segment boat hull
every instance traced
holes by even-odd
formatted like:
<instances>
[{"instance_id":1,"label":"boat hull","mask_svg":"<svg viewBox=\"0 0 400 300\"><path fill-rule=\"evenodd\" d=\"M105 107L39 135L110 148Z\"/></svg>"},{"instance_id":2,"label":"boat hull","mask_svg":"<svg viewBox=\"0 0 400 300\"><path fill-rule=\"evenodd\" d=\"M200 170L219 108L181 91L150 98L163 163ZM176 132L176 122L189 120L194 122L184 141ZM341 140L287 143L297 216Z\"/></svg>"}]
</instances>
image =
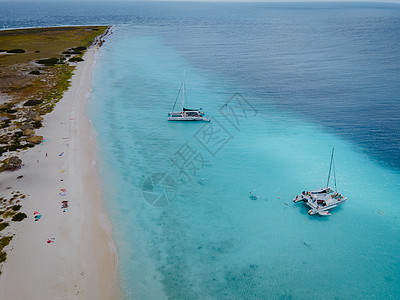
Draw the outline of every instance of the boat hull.
<instances>
[{"instance_id":1,"label":"boat hull","mask_svg":"<svg viewBox=\"0 0 400 300\"><path fill-rule=\"evenodd\" d=\"M308 212L309 215L313 215L317 214L324 215L330 215L329 210L338 206L344 203L348 199L337 193L334 193L331 189L327 189L327 193L324 193L322 189L318 189L311 192L304 193L296 196L297 197L293 200L295 203L299 202L303 202L311 208Z\"/></svg>"},{"instance_id":2,"label":"boat hull","mask_svg":"<svg viewBox=\"0 0 400 300\"><path fill-rule=\"evenodd\" d=\"M201 116L171 116L173 117L168 117L168 121L204 121L209 122L210 120L205 118Z\"/></svg>"},{"instance_id":3,"label":"boat hull","mask_svg":"<svg viewBox=\"0 0 400 300\"><path fill-rule=\"evenodd\" d=\"M209 120L203 117L170 117L169 116L168 121L209 121Z\"/></svg>"}]
</instances>

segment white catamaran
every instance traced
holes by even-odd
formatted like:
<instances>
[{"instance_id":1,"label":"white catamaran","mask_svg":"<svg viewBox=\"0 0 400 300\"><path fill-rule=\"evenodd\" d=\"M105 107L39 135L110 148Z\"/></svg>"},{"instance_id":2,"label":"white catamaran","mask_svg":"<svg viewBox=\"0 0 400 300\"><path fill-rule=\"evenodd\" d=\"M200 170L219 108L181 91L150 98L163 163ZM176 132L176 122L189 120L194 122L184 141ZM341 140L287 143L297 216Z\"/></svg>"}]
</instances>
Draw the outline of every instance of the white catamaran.
<instances>
[{"instance_id":1,"label":"white catamaran","mask_svg":"<svg viewBox=\"0 0 400 300\"><path fill-rule=\"evenodd\" d=\"M309 191L303 191L301 195L297 195L293 201L296 203L302 201L306 204L311 208L308 212L309 215L317 214L327 216L325 215L330 215L329 210L342 204L347 200L344 196L337 192L336 179L334 159L334 147L332 152L327 184L326 187L315 190ZM329 186L330 177L332 169L333 166L335 189L336 190L332 190Z\"/></svg>"},{"instance_id":2,"label":"white catamaran","mask_svg":"<svg viewBox=\"0 0 400 300\"><path fill-rule=\"evenodd\" d=\"M211 121L203 116L205 115L205 114L200 107L200 109L189 109L184 107L185 101L185 71L182 83L175 101L174 105L172 109L172 112L168 113L168 120L171 121ZM174 112L175 107L180 94L181 92L182 94L182 110L178 112Z\"/></svg>"}]
</instances>

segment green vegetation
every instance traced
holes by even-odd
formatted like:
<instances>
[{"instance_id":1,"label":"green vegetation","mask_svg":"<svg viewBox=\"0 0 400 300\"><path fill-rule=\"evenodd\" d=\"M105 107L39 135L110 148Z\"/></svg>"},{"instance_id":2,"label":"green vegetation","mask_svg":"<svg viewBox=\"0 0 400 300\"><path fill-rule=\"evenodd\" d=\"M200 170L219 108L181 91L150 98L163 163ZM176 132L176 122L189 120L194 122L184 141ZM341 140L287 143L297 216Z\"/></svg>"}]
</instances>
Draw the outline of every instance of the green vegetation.
<instances>
[{"instance_id":1,"label":"green vegetation","mask_svg":"<svg viewBox=\"0 0 400 300\"><path fill-rule=\"evenodd\" d=\"M36 128L37 129L42 127L42 125L41 121L34 121L33 124L34 128Z\"/></svg>"},{"instance_id":2,"label":"green vegetation","mask_svg":"<svg viewBox=\"0 0 400 300\"><path fill-rule=\"evenodd\" d=\"M16 55L0 55L0 92L12 96L14 104L25 103L25 106L35 106L35 110L40 114L44 114L50 112L61 98L70 85L69 81L75 67L65 63L66 59L72 57L77 57L72 61L81 61L83 53L93 42L96 37L108 28L105 26L81 26L77 27L59 27L45 28L23 29L0 31L0 43L3 49L20 49L27 52ZM0 128L6 128L11 126L12 124L3 120L0 124ZM29 61L37 63L42 66L40 71L33 67ZM20 69L26 70L26 74L20 74ZM21 117L19 111L11 111ZM28 101L31 100L36 101L40 100L42 103ZM18 68L13 67L18 64ZM60 53L69 53L64 55Z\"/></svg>"},{"instance_id":3,"label":"green vegetation","mask_svg":"<svg viewBox=\"0 0 400 300\"><path fill-rule=\"evenodd\" d=\"M6 252L0 252L0 263L3 263L5 260L6 262L7 254Z\"/></svg>"},{"instance_id":4,"label":"green vegetation","mask_svg":"<svg viewBox=\"0 0 400 300\"><path fill-rule=\"evenodd\" d=\"M13 205L11 209L14 211L19 211L21 209L22 205L14 205L14 207Z\"/></svg>"},{"instance_id":5,"label":"green vegetation","mask_svg":"<svg viewBox=\"0 0 400 300\"><path fill-rule=\"evenodd\" d=\"M16 213L12 211L6 210L8 211L4 211L2 214L2 217L7 218L9 218L15 216Z\"/></svg>"},{"instance_id":6,"label":"green vegetation","mask_svg":"<svg viewBox=\"0 0 400 300\"><path fill-rule=\"evenodd\" d=\"M0 231L4 230L5 228L9 226L9 223L7 222L4 222L0 223Z\"/></svg>"},{"instance_id":7,"label":"green vegetation","mask_svg":"<svg viewBox=\"0 0 400 300\"><path fill-rule=\"evenodd\" d=\"M27 215L24 213L20 212L18 213L12 217L12 221L17 222L21 221L26 218L27 218Z\"/></svg>"},{"instance_id":8,"label":"green vegetation","mask_svg":"<svg viewBox=\"0 0 400 300\"><path fill-rule=\"evenodd\" d=\"M43 101L43 104L39 113L44 114L52 111L56 104L62 97L65 91L69 88L70 84L70 80L73 73L74 67L67 64L63 65L59 65L55 66L55 70L58 80L54 84L51 89L47 90L45 95L42 97Z\"/></svg>"},{"instance_id":9,"label":"green vegetation","mask_svg":"<svg viewBox=\"0 0 400 300\"><path fill-rule=\"evenodd\" d=\"M9 119L7 119L3 121L0 123L0 125L1 123L0 128L6 128L10 126L11 120Z\"/></svg>"},{"instance_id":10,"label":"green vegetation","mask_svg":"<svg viewBox=\"0 0 400 300\"><path fill-rule=\"evenodd\" d=\"M68 60L71 62L77 62L84 61L82 58L78 57L73 57Z\"/></svg>"},{"instance_id":11,"label":"green vegetation","mask_svg":"<svg viewBox=\"0 0 400 300\"><path fill-rule=\"evenodd\" d=\"M62 53L64 54L84 54L80 51L76 51L72 50L70 51L66 51Z\"/></svg>"},{"instance_id":12,"label":"green vegetation","mask_svg":"<svg viewBox=\"0 0 400 300\"><path fill-rule=\"evenodd\" d=\"M14 132L14 136L13 134L14 139L16 139L20 138L23 134L23 132L21 131L18 131Z\"/></svg>"},{"instance_id":13,"label":"green vegetation","mask_svg":"<svg viewBox=\"0 0 400 300\"><path fill-rule=\"evenodd\" d=\"M54 65L60 62L60 59L58 58L52 57L54 58L52 58L37 60L36 63L45 65L50 66Z\"/></svg>"},{"instance_id":14,"label":"green vegetation","mask_svg":"<svg viewBox=\"0 0 400 300\"><path fill-rule=\"evenodd\" d=\"M5 247L9 244L13 237L11 236L4 236L6 237L2 237L0 240L0 251L2 251L4 247Z\"/></svg>"},{"instance_id":15,"label":"green vegetation","mask_svg":"<svg viewBox=\"0 0 400 300\"><path fill-rule=\"evenodd\" d=\"M5 52L10 53L25 53L26 51L22 49L10 49L12 50L8 50Z\"/></svg>"},{"instance_id":16,"label":"green vegetation","mask_svg":"<svg viewBox=\"0 0 400 300\"><path fill-rule=\"evenodd\" d=\"M83 51L87 50L87 47L81 46L73 48L71 48L75 51Z\"/></svg>"},{"instance_id":17,"label":"green vegetation","mask_svg":"<svg viewBox=\"0 0 400 300\"><path fill-rule=\"evenodd\" d=\"M42 103L44 101L38 100L29 100L22 105L27 106L34 106Z\"/></svg>"},{"instance_id":18,"label":"green vegetation","mask_svg":"<svg viewBox=\"0 0 400 300\"><path fill-rule=\"evenodd\" d=\"M76 26L72 27L62 27L38 28L7 30L0 32L0 44L3 49L24 49L26 52L19 55L0 56L0 70L2 65L9 65L25 63L28 61L34 61L52 57L59 57L62 52L71 49L74 51L84 51L86 47L91 45L95 37L102 33L106 30L107 26Z\"/></svg>"},{"instance_id":19,"label":"green vegetation","mask_svg":"<svg viewBox=\"0 0 400 300\"><path fill-rule=\"evenodd\" d=\"M13 108L14 106L14 104L12 103L7 103L0 106L0 112L6 112L8 110Z\"/></svg>"},{"instance_id":20,"label":"green vegetation","mask_svg":"<svg viewBox=\"0 0 400 300\"><path fill-rule=\"evenodd\" d=\"M8 151L14 151L18 150L21 146L20 144L12 144L8 147Z\"/></svg>"},{"instance_id":21,"label":"green vegetation","mask_svg":"<svg viewBox=\"0 0 400 300\"><path fill-rule=\"evenodd\" d=\"M0 263L4 263L2 262L6 261L7 255L7 253L2 251L4 247L5 247L9 244L13 237L11 236L5 236L0 239Z\"/></svg>"}]
</instances>

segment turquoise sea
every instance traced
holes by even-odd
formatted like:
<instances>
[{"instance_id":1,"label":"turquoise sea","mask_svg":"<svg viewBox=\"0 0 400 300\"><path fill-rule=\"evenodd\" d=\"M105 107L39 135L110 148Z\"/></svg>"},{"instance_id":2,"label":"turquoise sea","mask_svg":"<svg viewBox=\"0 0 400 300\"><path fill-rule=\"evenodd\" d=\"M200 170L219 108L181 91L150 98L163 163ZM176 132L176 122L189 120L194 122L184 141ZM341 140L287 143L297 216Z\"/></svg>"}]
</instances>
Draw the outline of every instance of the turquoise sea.
<instances>
[{"instance_id":1,"label":"turquoise sea","mask_svg":"<svg viewBox=\"0 0 400 300\"><path fill-rule=\"evenodd\" d=\"M19 3L6 3L0 10L0 24L4 27L23 27L78 24L113 24L113 32L99 52L93 80L93 91L88 111L96 132L106 207L113 226L113 236L119 256L119 273L125 299L397 299L400 292L400 55L400 6L395 4L359 3L253 3L105 2L80 4L44 2L36 6L36 15ZM308 216L306 206L291 202L297 193L325 186L332 147L335 147L335 160L338 189L348 198L348 202L333 210L330 217ZM167 122L167 113L172 109L185 69L188 106L205 110L210 123ZM255 201L250 198L250 191L259 197Z\"/></svg>"}]
</instances>

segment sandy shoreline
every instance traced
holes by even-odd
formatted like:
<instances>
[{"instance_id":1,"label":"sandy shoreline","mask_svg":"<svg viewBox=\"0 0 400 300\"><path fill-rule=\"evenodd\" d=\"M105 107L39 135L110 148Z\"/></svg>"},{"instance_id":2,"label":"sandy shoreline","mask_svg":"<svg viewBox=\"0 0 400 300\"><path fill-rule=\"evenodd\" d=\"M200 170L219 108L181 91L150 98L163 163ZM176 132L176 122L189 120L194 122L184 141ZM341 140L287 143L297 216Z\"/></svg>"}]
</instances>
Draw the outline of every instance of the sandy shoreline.
<instances>
[{"instance_id":1,"label":"sandy shoreline","mask_svg":"<svg viewBox=\"0 0 400 300\"><path fill-rule=\"evenodd\" d=\"M97 46L92 46L84 56L84 62L78 64L73 76L71 86L52 112L44 117L43 126L36 133L43 136L46 142L33 148L19 153L24 165L23 169L12 172L4 172L0 174L0 186L2 196L10 196L12 191L19 191L27 196L22 202L22 210L30 217L19 224L13 224L11 230L15 235L0 277L0 299L117 299L121 297L116 272L118 263L114 244L111 238L111 226L102 207L99 175L96 164L96 149L91 125L86 112L86 106L91 90L91 74L96 58ZM33 211L38 211L42 216L41 221L34 222ZM67 200L69 205L68 210L64 212L61 208L63 200ZM15 179L22 174L22 179ZM53 238L54 242L46 243Z\"/></svg>"}]
</instances>

